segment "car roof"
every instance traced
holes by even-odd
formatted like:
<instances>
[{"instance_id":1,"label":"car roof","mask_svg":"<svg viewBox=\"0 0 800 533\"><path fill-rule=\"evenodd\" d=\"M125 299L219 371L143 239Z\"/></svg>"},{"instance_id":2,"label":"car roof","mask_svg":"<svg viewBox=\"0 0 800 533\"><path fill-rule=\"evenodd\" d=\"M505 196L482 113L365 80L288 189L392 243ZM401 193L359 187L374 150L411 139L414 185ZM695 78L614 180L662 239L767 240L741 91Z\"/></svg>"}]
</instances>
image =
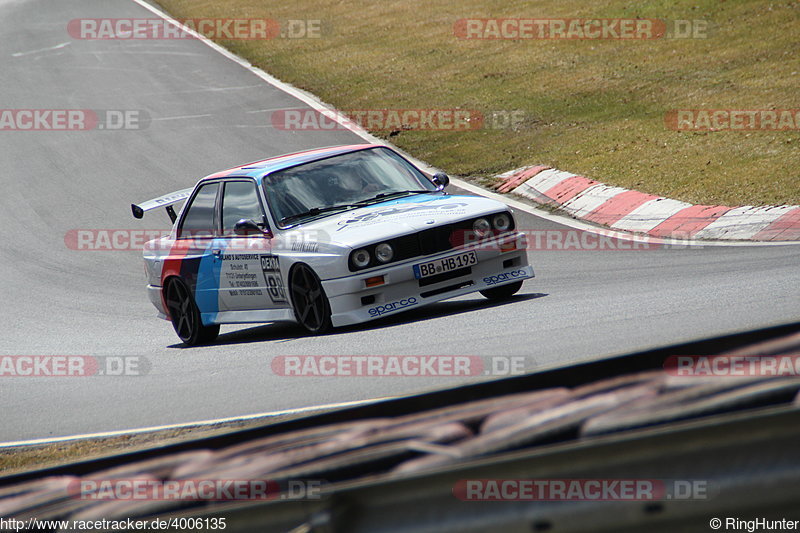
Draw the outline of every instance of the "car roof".
<instances>
[{"instance_id":1,"label":"car roof","mask_svg":"<svg viewBox=\"0 0 800 533\"><path fill-rule=\"evenodd\" d=\"M260 183L262 177L269 173L285 169L296 165L350 152L371 148L384 146L379 144L358 144L354 145L343 145L321 148L286 154L256 161L215 173L204 177L201 181L224 177L248 177L255 178Z\"/></svg>"}]
</instances>

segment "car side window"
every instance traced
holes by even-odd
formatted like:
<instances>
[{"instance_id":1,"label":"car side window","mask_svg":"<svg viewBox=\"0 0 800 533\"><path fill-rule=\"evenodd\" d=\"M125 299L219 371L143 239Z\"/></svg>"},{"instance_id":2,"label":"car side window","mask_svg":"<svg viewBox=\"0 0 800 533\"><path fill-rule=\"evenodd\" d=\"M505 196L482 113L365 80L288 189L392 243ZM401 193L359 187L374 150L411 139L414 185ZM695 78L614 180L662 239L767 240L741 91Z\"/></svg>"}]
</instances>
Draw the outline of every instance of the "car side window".
<instances>
[{"instance_id":1,"label":"car side window","mask_svg":"<svg viewBox=\"0 0 800 533\"><path fill-rule=\"evenodd\" d=\"M183 219L180 231L180 237L190 237L209 236L214 234L214 221L215 205L219 184L215 182L201 186L191 203L188 207Z\"/></svg>"},{"instance_id":2,"label":"car side window","mask_svg":"<svg viewBox=\"0 0 800 533\"><path fill-rule=\"evenodd\" d=\"M234 225L240 220L245 219L250 219L259 224L264 224L264 215L258 197L254 181L231 181L225 183L224 187L222 205L222 227L224 235L234 235Z\"/></svg>"}]
</instances>

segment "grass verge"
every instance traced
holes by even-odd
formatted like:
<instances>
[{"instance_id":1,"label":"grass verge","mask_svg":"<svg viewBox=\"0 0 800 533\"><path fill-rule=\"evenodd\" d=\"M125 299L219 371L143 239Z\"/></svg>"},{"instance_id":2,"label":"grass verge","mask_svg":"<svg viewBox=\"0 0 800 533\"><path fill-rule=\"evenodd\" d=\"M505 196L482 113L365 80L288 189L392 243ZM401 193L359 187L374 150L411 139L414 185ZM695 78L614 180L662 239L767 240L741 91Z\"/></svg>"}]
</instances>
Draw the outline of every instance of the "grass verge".
<instances>
[{"instance_id":1,"label":"grass verge","mask_svg":"<svg viewBox=\"0 0 800 533\"><path fill-rule=\"evenodd\" d=\"M469 109L484 113L519 111L524 118L515 128L484 128L464 132L420 130L373 131L410 153L452 173L470 178L485 177L527 164L545 164L608 183L696 203L736 205L800 203L800 131L704 132L676 132L665 127L665 114L673 109L800 109L797 90L800 82L800 3L787 1L775 2L730 0L645 0L633 3L611 0L587 3L576 0L546 0L536 3L500 0L466 0L454 2L364 0L357 2L246 0L157 0L175 18L267 18L277 20L320 20L322 29L318 38L219 41L222 45L283 80L311 92L340 109ZM669 20L703 20L710 23L706 38L635 40L468 40L456 38L453 25L461 18L655 18Z\"/></svg>"},{"instance_id":2,"label":"grass verge","mask_svg":"<svg viewBox=\"0 0 800 533\"><path fill-rule=\"evenodd\" d=\"M253 428L323 412L330 408L322 407L318 410L307 410L302 413L269 415L250 419L209 424L203 424L106 437L91 437L53 443L24 445L20 446L0 448L0 475L4 475L56 466L142 450L166 446L188 440L214 436L238 430Z\"/></svg>"}]
</instances>

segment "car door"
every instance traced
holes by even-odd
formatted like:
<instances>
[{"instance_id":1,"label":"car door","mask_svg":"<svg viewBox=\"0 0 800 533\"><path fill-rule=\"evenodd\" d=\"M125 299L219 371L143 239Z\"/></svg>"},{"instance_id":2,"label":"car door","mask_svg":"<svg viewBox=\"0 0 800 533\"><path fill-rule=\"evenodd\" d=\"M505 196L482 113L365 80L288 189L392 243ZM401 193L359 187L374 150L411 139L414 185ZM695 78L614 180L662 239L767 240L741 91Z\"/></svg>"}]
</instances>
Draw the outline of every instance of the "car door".
<instances>
[{"instance_id":1,"label":"car door","mask_svg":"<svg viewBox=\"0 0 800 533\"><path fill-rule=\"evenodd\" d=\"M220 186L219 182L208 182L199 186L184 210L178 228L176 241L170 253L171 258L180 261L180 276L189 286L205 323L211 323L219 309L218 285L220 261L215 253L215 240L218 233L217 199Z\"/></svg>"},{"instance_id":2,"label":"car door","mask_svg":"<svg viewBox=\"0 0 800 533\"><path fill-rule=\"evenodd\" d=\"M253 179L234 179L225 181L221 197L221 208L220 212L224 250L221 255L220 300L225 310L232 311L270 309L288 307L289 303L280 273L279 257L271 253L271 235L258 233L245 236L236 235L234 231L236 223L242 220L252 220L263 229L267 229L267 219Z\"/></svg>"}]
</instances>

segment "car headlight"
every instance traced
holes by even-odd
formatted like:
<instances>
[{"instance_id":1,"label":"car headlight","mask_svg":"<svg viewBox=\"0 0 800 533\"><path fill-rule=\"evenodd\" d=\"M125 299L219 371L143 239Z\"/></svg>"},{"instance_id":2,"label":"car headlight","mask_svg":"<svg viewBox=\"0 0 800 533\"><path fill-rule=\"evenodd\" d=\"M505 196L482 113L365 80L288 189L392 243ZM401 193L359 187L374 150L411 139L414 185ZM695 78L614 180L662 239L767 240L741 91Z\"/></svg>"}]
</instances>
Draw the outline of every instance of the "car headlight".
<instances>
[{"instance_id":1,"label":"car headlight","mask_svg":"<svg viewBox=\"0 0 800 533\"><path fill-rule=\"evenodd\" d=\"M382 263L386 263L392 260L394 256L394 251L390 244L386 243L381 243L376 246L375 251L375 255L378 261Z\"/></svg>"},{"instance_id":2,"label":"car headlight","mask_svg":"<svg viewBox=\"0 0 800 533\"><path fill-rule=\"evenodd\" d=\"M478 237L484 237L488 236L491 231L491 226L488 220L484 218L477 218L473 223L473 230Z\"/></svg>"},{"instance_id":3,"label":"car headlight","mask_svg":"<svg viewBox=\"0 0 800 533\"><path fill-rule=\"evenodd\" d=\"M365 249L359 249L354 252L352 256L352 260L354 265L359 268L363 268L367 266L370 262L370 256L369 252Z\"/></svg>"},{"instance_id":4,"label":"car headlight","mask_svg":"<svg viewBox=\"0 0 800 533\"><path fill-rule=\"evenodd\" d=\"M501 213L493 217L493 225L496 230L503 232L509 230L511 226L511 217L506 213Z\"/></svg>"}]
</instances>

